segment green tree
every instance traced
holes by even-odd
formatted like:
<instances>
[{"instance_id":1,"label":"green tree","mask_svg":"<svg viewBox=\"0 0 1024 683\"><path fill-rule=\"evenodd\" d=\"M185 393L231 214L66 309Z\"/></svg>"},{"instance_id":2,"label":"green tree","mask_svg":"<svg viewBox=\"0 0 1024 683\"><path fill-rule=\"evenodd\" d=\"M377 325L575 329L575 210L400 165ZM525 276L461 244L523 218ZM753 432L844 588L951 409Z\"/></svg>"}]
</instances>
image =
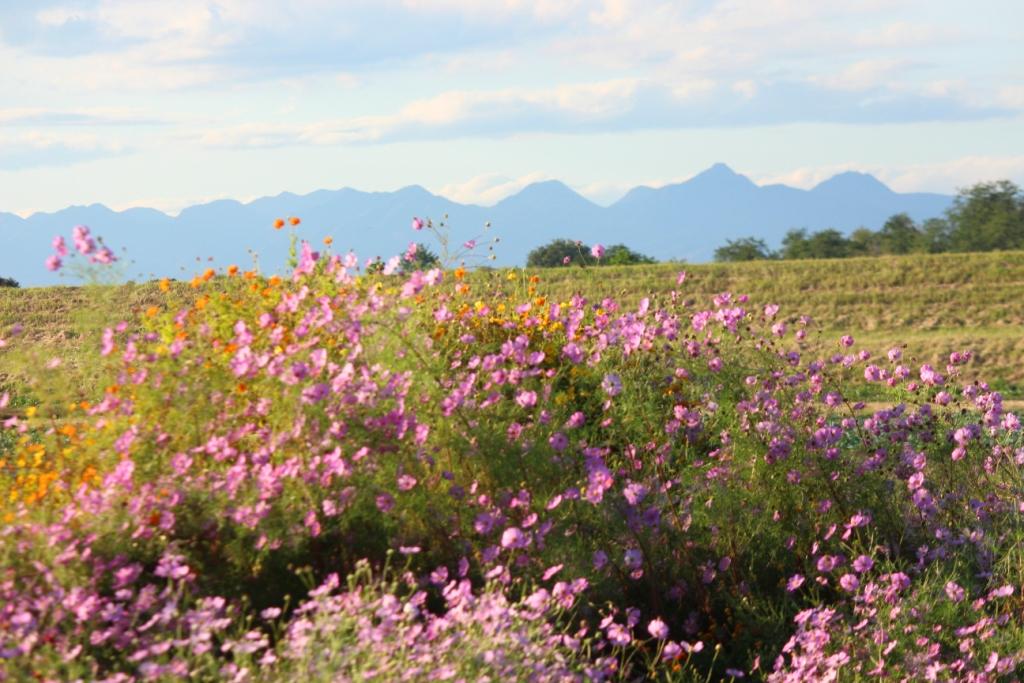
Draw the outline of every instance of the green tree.
<instances>
[{"instance_id":1,"label":"green tree","mask_svg":"<svg viewBox=\"0 0 1024 683\"><path fill-rule=\"evenodd\" d=\"M853 231L848 239L849 250L849 256L876 256L880 254L881 250L878 238L876 233L868 228L861 227Z\"/></svg>"},{"instance_id":2,"label":"green tree","mask_svg":"<svg viewBox=\"0 0 1024 683\"><path fill-rule=\"evenodd\" d=\"M849 256L850 248L849 240L839 231L831 228L813 233L808 241L809 251L809 258L821 259L834 258L843 258Z\"/></svg>"},{"instance_id":3,"label":"green tree","mask_svg":"<svg viewBox=\"0 0 1024 683\"><path fill-rule=\"evenodd\" d=\"M573 264L592 264L596 261L590 256L590 247L580 242L561 238L553 240L547 244L536 248L529 252L527 262L527 267L551 267L562 266L567 257Z\"/></svg>"},{"instance_id":4,"label":"green tree","mask_svg":"<svg viewBox=\"0 0 1024 683\"><path fill-rule=\"evenodd\" d=\"M890 217L883 226L876 234L878 240L881 253L890 254L906 254L917 251L923 250L922 235L912 218L907 213L900 213Z\"/></svg>"},{"instance_id":5,"label":"green tree","mask_svg":"<svg viewBox=\"0 0 1024 683\"><path fill-rule=\"evenodd\" d=\"M623 244L618 244L607 247L604 255L599 264L606 265L625 265L652 264L658 262L654 258L634 251Z\"/></svg>"},{"instance_id":6,"label":"green tree","mask_svg":"<svg viewBox=\"0 0 1024 683\"><path fill-rule=\"evenodd\" d=\"M920 229L921 251L932 253L943 253L951 250L952 244L952 226L945 218L931 218L923 222Z\"/></svg>"},{"instance_id":7,"label":"green tree","mask_svg":"<svg viewBox=\"0 0 1024 683\"><path fill-rule=\"evenodd\" d=\"M720 262L736 262L758 260L766 260L775 258L775 254L769 249L763 239L751 237L746 237L735 240L727 240L726 244L716 249L714 253L714 260Z\"/></svg>"},{"instance_id":8,"label":"green tree","mask_svg":"<svg viewBox=\"0 0 1024 683\"><path fill-rule=\"evenodd\" d=\"M0 287L18 288L20 285L15 279L7 277L0 277Z\"/></svg>"},{"instance_id":9,"label":"green tree","mask_svg":"<svg viewBox=\"0 0 1024 683\"><path fill-rule=\"evenodd\" d=\"M441 266L440 257L427 246L422 243L417 243L417 248L412 260L402 260L401 273L411 273L415 271L424 271Z\"/></svg>"},{"instance_id":10,"label":"green tree","mask_svg":"<svg viewBox=\"0 0 1024 683\"><path fill-rule=\"evenodd\" d=\"M809 258L808 233L806 229L790 229L783 238L780 254L781 258L786 259L798 259Z\"/></svg>"},{"instance_id":11,"label":"green tree","mask_svg":"<svg viewBox=\"0 0 1024 683\"><path fill-rule=\"evenodd\" d=\"M981 183L960 191L952 206L947 212L947 218L951 226L950 242L954 251L986 251L1024 248L1024 195L1019 187L1007 179L995 182Z\"/></svg>"}]
</instances>

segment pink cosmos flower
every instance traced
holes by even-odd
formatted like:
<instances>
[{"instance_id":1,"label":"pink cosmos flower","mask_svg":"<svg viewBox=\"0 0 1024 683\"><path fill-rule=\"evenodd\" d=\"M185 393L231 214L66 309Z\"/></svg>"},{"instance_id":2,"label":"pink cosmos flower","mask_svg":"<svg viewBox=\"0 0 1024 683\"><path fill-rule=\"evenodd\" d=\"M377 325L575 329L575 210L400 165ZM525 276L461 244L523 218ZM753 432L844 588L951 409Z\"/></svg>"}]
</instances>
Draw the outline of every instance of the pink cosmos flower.
<instances>
[{"instance_id":1,"label":"pink cosmos flower","mask_svg":"<svg viewBox=\"0 0 1024 683\"><path fill-rule=\"evenodd\" d=\"M522 530L517 527L510 527L505 529L502 535L501 542L502 547L507 548L523 548L529 545L529 538Z\"/></svg>"},{"instance_id":2,"label":"pink cosmos flower","mask_svg":"<svg viewBox=\"0 0 1024 683\"><path fill-rule=\"evenodd\" d=\"M605 247L599 243L592 246L591 251L591 255L595 258L599 260L604 257L605 251Z\"/></svg>"},{"instance_id":3,"label":"pink cosmos flower","mask_svg":"<svg viewBox=\"0 0 1024 683\"><path fill-rule=\"evenodd\" d=\"M568 265L571 261L571 257L569 256L565 256L562 261L563 265Z\"/></svg>"},{"instance_id":4,"label":"pink cosmos flower","mask_svg":"<svg viewBox=\"0 0 1024 683\"><path fill-rule=\"evenodd\" d=\"M961 602L965 597L965 590L955 582L951 581L945 585L945 591L950 600L954 602Z\"/></svg>"},{"instance_id":5,"label":"pink cosmos flower","mask_svg":"<svg viewBox=\"0 0 1024 683\"><path fill-rule=\"evenodd\" d=\"M424 227L424 223L419 217L413 217L411 226L414 231L420 231Z\"/></svg>"},{"instance_id":6,"label":"pink cosmos flower","mask_svg":"<svg viewBox=\"0 0 1024 683\"><path fill-rule=\"evenodd\" d=\"M839 581L840 586L847 592L855 592L859 586L859 579L854 574L848 573L842 576Z\"/></svg>"},{"instance_id":7,"label":"pink cosmos flower","mask_svg":"<svg viewBox=\"0 0 1024 683\"><path fill-rule=\"evenodd\" d=\"M537 404L537 393L533 391L527 391L523 390L517 395L515 400L517 404L524 408L531 408Z\"/></svg>"},{"instance_id":8,"label":"pink cosmos flower","mask_svg":"<svg viewBox=\"0 0 1024 683\"><path fill-rule=\"evenodd\" d=\"M667 638L669 634L669 630L665 622L658 618L655 618L649 622L647 629L650 634L655 638L659 640L663 640Z\"/></svg>"},{"instance_id":9,"label":"pink cosmos flower","mask_svg":"<svg viewBox=\"0 0 1024 683\"><path fill-rule=\"evenodd\" d=\"M62 266L62 262L60 258L57 254L52 254L47 258L45 262L45 266L48 270L53 271L59 270Z\"/></svg>"},{"instance_id":10,"label":"pink cosmos flower","mask_svg":"<svg viewBox=\"0 0 1024 683\"><path fill-rule=\"evenodd\" d=\"M864 573L870 570L873 566L873 561L871 557L865 555L861 555L856 558L853 563L853 568L860 573Z\"/></svg>"},{"instance_id":11,"label":"pink cosmos flower","mask_svg":"<svg viewBox=\"0 0 1024 683\"><path fill-rule=\"evenodd\" d=\"M51 244L57 256L62 257L67 256L68 251L64 237L59 235L55 236Z\"/></svg>"}]
</instances>

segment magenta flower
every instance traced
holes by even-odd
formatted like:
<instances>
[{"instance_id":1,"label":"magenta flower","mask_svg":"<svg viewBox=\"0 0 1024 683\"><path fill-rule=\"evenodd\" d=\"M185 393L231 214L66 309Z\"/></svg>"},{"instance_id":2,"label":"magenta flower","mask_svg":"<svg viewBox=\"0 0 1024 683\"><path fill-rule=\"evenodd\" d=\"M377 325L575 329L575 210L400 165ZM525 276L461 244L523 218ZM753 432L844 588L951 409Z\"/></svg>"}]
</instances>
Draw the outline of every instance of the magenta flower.
<instances>
[{"instance_id":1,"label":"magenta flower","mask_svg":"<svg viewBox=\"0 0 1024 683\"><path fill-rule=\"evenodd\" d=\"M805 582L805 578L799 574L794 574L787 582L786 588L788 592L793 592L800 588L803 584Z\"/></svg>"},{"instance_id":2,"label":"magenta flower","mask_svg":"<svg viewBox=\"0 0 1024 683\"><path fill-rule=\"evenodd\" d=\"M420 231L424 227L424 223L419 217L413 217L411 226L414 231Z\"/></svg>"},{"instance_id":3,"label":"magenta flower","mask_svg":"<svg viewBox=\"0 0 1024 683\"><path fill-rule=\"evenodd\" d=\"M518 393L515 399L516 403L520 406L527 409L534 407L537 402L537 393L533 391L527 391L525 390Z\"/></svg>"},{"instance_id":4,"label":"magenta flower","mask_svg":"<svg viewBox=\"0 0 1024 683\"><path fill-rule=\"evenodd\" d=\"M569 256L565 256L562 261L563 265L568 265L571 261L571 257Z\"/></svg>"},{"instance_id":5,"label":"magenta flower","mask_svg":"<svg viewBox=\"0 0 1024 683\"><path fill-rule=\"evenodd\" d=\"M847 592L855 592L859 586L859 579L854 574L848 573L842 576L839 581L840 586Z\"/></svg>"},{"instance_id":6,"label":"magenta flower","mask_svg":"<svg viewBox=\"0 0 1024 683\"><path fill-rule=\"evenodd\" d=\"M872 558L866 555L860 555L853 561L853 568L860 573L864 573L870 570L874 565Z\"/></svg>"},{"instance_id":7,"label":"magenta flower","mask_svg":"<svg viewBox=\"0 0 1024 683\"><path fill-rule=\"evenodd\" d=\"M517 527L510 527L505 529L502 535L501 542L502 547L509 549L520 548L525 548L529 543L529 538L522 530Z\"/></svg>"},{"instance_id":8,"label":"magenta flower","mask_svg":"<svg viewBox=\"0 0 1024 683\"><path fill-rule=\"evenodd\" d=\"M62 266L62 262L60 258L57 254L52 254L47 258L45 262L45 266L48 270L53 271L59 270Z\"/></svg>"},{"instance_id":9,"label":"magenta flower","mask_svg":"<svg viewBox=\"0 0 1024 683\"><path fill-rule=\"evenodd\" d=\"M72 230L72 236L76 248L82 255L89 255L95 250L95 243L90 236L90 230L87 226L81 225L77 225Z\"/></svg>"},{"instance_id":10,"label":"magenta flower","mask_svg":"<svg viewBox=\"0 0 1024 683\"><path fill-rule=\"evenodd\" d=\"M565 450L569 443L569 441L565 434L561 432L557 432L549 438L549 444L555 451L560 452Z\"/></svg>"},{"instance_id":11,"label":"magenta flower","mask_svg":"<svg viewBox=\"0 0 1024 683\"><path fill-rule=\"evenodd\" d=\"M96 252L90 257L91 262L99 264L107 265L117 260L114 254L109 248L104 247Z\"/></svg>"},{"instance_id":12,"label":"magenta flower","mask_svg":"<svg viewBox=\"0 0 1024 683\"><path fill-rule=\"evenodd\" d=\"M604 257L605 251L605 247L600 243L594 245L591 249L591 255L595 258L599 260Z\"/></svg>"},{"instance_id":13,"label":"magenta flower","mask_svg":"<svg viewBox=\"0 0 1024 683\"><path fill-rule=\"evenodd\" d=\"M64 237L59 235L55 236L51 244L57 256L62 257L67 257L68 251Z\"/></svg>"}]
</instances>

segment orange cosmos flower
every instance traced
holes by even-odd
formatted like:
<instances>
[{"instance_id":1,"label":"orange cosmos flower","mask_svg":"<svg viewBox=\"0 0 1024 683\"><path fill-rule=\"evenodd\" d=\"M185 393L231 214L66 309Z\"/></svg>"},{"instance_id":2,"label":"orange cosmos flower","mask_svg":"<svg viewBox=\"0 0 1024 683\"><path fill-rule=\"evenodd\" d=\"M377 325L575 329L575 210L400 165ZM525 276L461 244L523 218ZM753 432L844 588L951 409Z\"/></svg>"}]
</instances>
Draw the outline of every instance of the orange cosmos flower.
<instances>
[{"instance_id":1,"label":"orange cosmos flower","mask_svg":"<svg viewBox=\"0 0 1024 683\"><path fill-rule=\"evenodd\" d=\"M232 276L236 275L239 271L239 267L237 265L231 264L227 269L228 275Z\"/></svg>"},{"instance_id":2,"label":"orange cosmos flower","mask_svg":"<svg viewBox=\"0 0 1024 683\"><path fill-rule=\"evenodd\" d=\"M283 219L279 218L274 221L273 225L275 229L281 229L285 225L285 221Z\"/></svg>"},{"instance_id":3,"label":"orange cosmos flower","mask_svg":"<svg viewBox=\"0 0 1024 683\"><path fill-rule=\"evenodd\" d=\"M295 226L299 225L301 222L300 218L294 216L289 218L289 221L290 225Z\"/></svg>"},{"instance_id":4,"label":"orange cosmos flower","mask_svg":"<svg viewBox=\"0 0 1024 683\"><path fill-rule=\"evenodd\" d=\"M169 291L170 286L169 279L165 277L165 278L161 279L159 283L159 288L161 292L165 292Z\"/></svg>"},{"instance_id":5,"label":"orange cosmos flower","mask_svg":"<svg viewBox=\"0 0 1024 683\"><path fill-rule=\"evenodd\" d=\"M325 245L329 246L333 243L333 239L331 236L328 236L324 237L323 242Z\"/></svg>"}]
</instances>

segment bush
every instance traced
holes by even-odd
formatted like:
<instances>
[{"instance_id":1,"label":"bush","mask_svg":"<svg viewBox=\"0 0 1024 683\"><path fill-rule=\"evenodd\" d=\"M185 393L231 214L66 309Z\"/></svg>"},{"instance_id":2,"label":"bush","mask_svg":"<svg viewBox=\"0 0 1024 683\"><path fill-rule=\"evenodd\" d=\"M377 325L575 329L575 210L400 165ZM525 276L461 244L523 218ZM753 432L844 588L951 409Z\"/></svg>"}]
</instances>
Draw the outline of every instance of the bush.
<instances>
[{"instance_id":1,"label":"bush","mask_svg":"<svg viewBox=\"0 0 1024 683\"><path fill-rule=\"evenodd\" d=\"M435 269L405 276L357 273L353 262L303 246L288 278L234 272L195 281L189 296L107 330L95 364L106 389L61 422L15 418L6 427L22 434L1 476L0 672L12 680L135 677L212 679L393 676L399 668L416 681L436 676L719 679L745 675L795 681L835 677L962 678L1019 673L1024 629L1019 567L1024 560L1022 445L1017 419L985 383L956 381L970 354L954 353L945 369L904 364L899 348L877 357L844 338L815 341L810 320L727 292L698 303L674 288L664 300L621 311L615 301L547 300L540 278L512 271L474 278ZM849 398L866 384L890 393L892 403L870 410Z\"/></svg>"},{"instance_id":2,"label":"bush","mask_svg":"<svg viewBox=\"0 0 1024 683\"><path fill-rule=\"evenodd\" d=\"M21 286L15 279L7 277L0 277L0 287L17 288Z\"/></svg>"},{"instance_id":3,"label":"bush","mask_svg":"<svg viewBox=\"0 0 1024 683\"><path fill-rule=\"evenodd\" d=\"M655 259L634 251L622 244L611 245L605 249L602 258L597 258L592 252L592 248L582 242L565 239L557 239L545 245L536 248L529 253L527 259L527 267L557 267L570 264L583 265L632 265L656 263Z\"/></svg>"}]
</instances>

